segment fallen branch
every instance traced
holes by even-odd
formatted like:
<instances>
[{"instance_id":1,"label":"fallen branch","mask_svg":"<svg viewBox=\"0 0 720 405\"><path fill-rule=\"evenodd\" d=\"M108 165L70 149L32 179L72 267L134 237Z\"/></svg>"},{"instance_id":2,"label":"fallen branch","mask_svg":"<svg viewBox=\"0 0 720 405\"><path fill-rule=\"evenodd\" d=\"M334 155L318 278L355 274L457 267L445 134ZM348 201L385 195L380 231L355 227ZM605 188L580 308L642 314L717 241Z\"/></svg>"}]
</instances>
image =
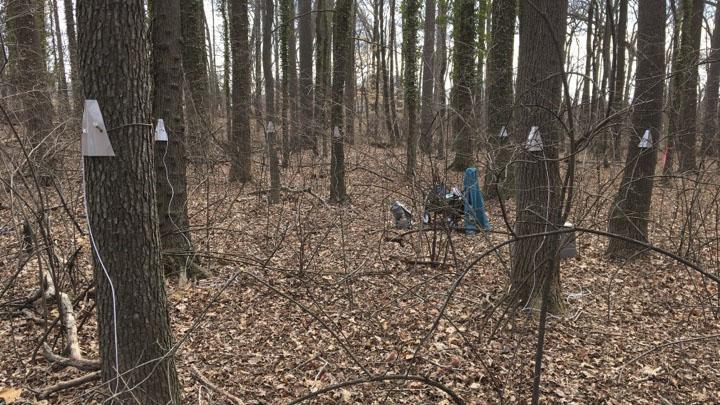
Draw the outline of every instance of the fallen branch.
<instances>
[{"instance_id":1,"label":"fallen branch","mask_svg":"<svg viewBox=\"0 0 720 405\"><path fill-rule=\"evenodd\" d=\"M341 388L356 385L374 382L399 381L417 381L429 386L434 387L442 391L449 396L455 404L462 405L466 403L456 393L442 383L430 379L424 376L408 375L381 375L378 376L363 378L344 382L332 385L306 395L291 402L290 405L294 405L317 397L325 393Z\"/></svg>"},{"instance_id":2,"label":"fallen branch","mask_svg":"<svg viewBox=\"0 0 720 405\"><path fill-rule=\"evenodd\" d=\"M92 371L100 369L100 362L95 360L90 360L82 358L68 358L55 354L47 343L43 343L43 355L49 362L65 366L70 366L83 371Z\"/></svg>"},{"instance_id":3,"label":"fallen branch","mask_svg":"<svg viewBox=\"0 0 720 405\"><path fill-rule=\"evenodd\" d=\"M99 380L101 376L100 371L96 371L70 380L60 382L45 389L38 393L38 399L46 399L51 395L57 392L71 388L90 382L94 381Z\"/></svg>"},{"instance_id":4,"label":"fallen branch","mask_svg":"<svg viewBox=\"0 0 720 405\"><path fill-rule=\"evenodd\" d=\"M194 365L191 365L191 375L199 382L204 386L210 390L226 398L235 404L240 405L245 403L242 400L230 393L217 386L211 382L204 376L200 372Z\"/></svg>"}]
</instances>

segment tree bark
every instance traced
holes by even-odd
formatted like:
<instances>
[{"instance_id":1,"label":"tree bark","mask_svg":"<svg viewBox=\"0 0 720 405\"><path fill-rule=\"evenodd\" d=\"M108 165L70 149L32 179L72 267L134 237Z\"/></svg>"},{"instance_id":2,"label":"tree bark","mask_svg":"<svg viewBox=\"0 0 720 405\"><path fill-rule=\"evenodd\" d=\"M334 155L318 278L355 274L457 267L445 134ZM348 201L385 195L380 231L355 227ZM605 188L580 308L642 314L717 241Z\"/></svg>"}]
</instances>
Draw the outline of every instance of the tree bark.
<instances>
[{"instance_id":1,"label":"tree bark","mask_svg":"<svg viewBox=\"0 0 720 405\"><path fill-rule=\"evenodd\" d=\"M185 75L186 95L186 112L188 128L188 135L193 144L200 146L207 144L206 136L208 115L210 110L210 87L208 73L205 30L205 20L202 0L181 0L181 14L183 49L182 53L183 67Z\"/></svg>"},{"instance_id":2,"label":"tree bark","mask_svg":"<svg viewBox=\"0 0 720 405\"><path fill-rule=\"evenodd\" d=\"M72 110L72 106L68 106L70 99L66 75L65 60L65 53L62 39L57 1L58 0L51 0L50 4L52 8L57 55L57 60L58 70L57 74L58 78L58 90L60 97L60 111L69 112Z\"/></svg>"},{"instance_id":3,"label":"tree bark","mask_svg":"<svg viewBox=\"0 0 720 405\"><path fill-rule=\"evenodd\" d=\"M356 104L356 95L357 89L355 45L356 30L355 28L356 24L357 6L353 1L353 6L351 11L350 24L350 36L348 54L348 61L346 65L347 70L344 91L345 117L345 141L352 146L355 142Z\"/></svg>"},{"instance_id":4,"label":"tree bark","mask_svg":"<svg viewBox=\"0 0 720 405\"><path fill-rule=\"evenodd\" d=\"M230 142L233 153L229 177L229 181L247 182L252 179L251 165L252 155L252 148L250 124L250 75L250 45L248 39L249 26L248 7L248 0L232 0L229 7L230 19L230 38L233 57L232 62L233 66L232 71L232 135Z\"/></svg>"},{"instance_id":5,"label":"tree bark","mask_svg":"<svg viewBox=\"0 0 720 405\"><path fill-rule=\"evenodd\" d=\"M625 114L620 113L623 108L626 65L626 60L625 56L626 50L627 21L628 15L628 0L619 0L618 4L619 10L619 15L616 29L615 46L615 71L613 81L613 89L611 101L611 114L618 114L613 119L611 130L613 145L612 156L614 161L619 161L621 156L620 144L621 134L625 119Z\"/></svg>"},{"instance_id":6,"label":"tree bark","mask_svg":"<svg viewBox=\"0 0 720 405\"><path fill-rule=\"evenodd\" d=\"M420 148L422 152L429 155L432 153L433 131L433 124L435 112L433 99L434 83L434 67L435 39L436 7L435 0L425 0L425 13L422 64L423 69L422 76L422 97L421 114L420 137Z\"/></svg>"},{"instance_id":7,"label":"tree bark","mask_svg":"<svg viewBox=\"0 0 720 405\"><path fill-rule=\"evenodd\" d=\"M18 115L25 128L27 140L31 148L35 149L33 163L37 177L42 184L49 185L54 175L56 167L55 151L50 148L51 141L46 139L52 128L54 115L49 86L49 74L46 66L44 40L44 23L41 27L40 21L45 22L43 2L35 0L8 0L5 5L6 27L9 37L14 39L10 45L10 59L12 63L10 77L17 93L21 106L21 110Z\"/></svg>"},{"instance_id":8,"label":"tree bark","mask_svg":"<svg viewBox=\"0 0 720 405\"><path fill-rule=\"evenodd\" d=\"M638 13L637 66L635 93L632 120L632 133L628 138L626 165L623 171L623 179L610 211L608 232L644 242L648 242L648 224L651 205L658 144L654 143L660 139L663 107L665 60L665 0L640 0ZM630 257L642 250L641 246L623 240L611 238L607 250L607 255L619 257ZM639 148L639 142L646 129L650 131L654 144L649 148Z\"/></svg>"},{"instance_id":9,"label":"tree bark","mask_svg":"<svg viewBox=\"0 0 720 405\"><path fill-rule=\"evenodd\" d=\"M681 67L681 44L683 12L676 7L676 0L671 0L670 5L673 18L673 36L672 55L671 78L669 88L669 127L666 139L662 175L663 173L663 182L668 182L673 170L673 164L676 152L676 143L679 136L680 124L680 112L682 100L681 92L682 86L683 76L680 71ZM682 2L679 7L682 8Z\"/></svg>"},{"instance_id":10,"label":"tree bark","mask_svg":"<svg viewBox=\"0 0 720 405\"><path fill-rule=\"evenodd\" d=\"M472 96L475 83L475 76L476 70L474 64L477 15L474 2L470 0L455 0L455 25L454 30L455 46L453 56L454 89L452 95L453 100L452 104L456 113L453 127L455 135L453 145L455 156L450 169L457 171L463 171L474 164L472 127L473 119L473 105Z\"/></svg>"},{"instance_id":11,"label":"tree bark","mask_svg":"<svg viewBox=\"0 0 720 405\"><path fill-rule=\"evenodd\" d=\"M710 156L717 156L720 145L718 145L718 97L720 78L720 6L716 4L714 17L713 32L711 40L711 49L709 57L710 63L707 75L706 92L706 99L703 129L702 149L703 155Z\"/></svg>"},{"instance_id":12,"label":"tree bark","mask_svg":"<svg viewBox=\"0 0 720 405\"><path fill-rule=\"evenodd\" d=\"M440 136L437 143L437 157L444 158L446 150L446 101L445 77L447 66L447 22L448 0L438 0L438 11L436 35L436 46L435 61L436 65L434 72L436 77L434 95L435 109L437 116L436 123Z\"/></svg>"},{"instance_id":13,"label":"tree bark","mask_svg":"<svg viewBox=\"0 0 720 405\"><path fill-rule=\"evenodd\" d=\"M485 188L489 195L495 195L498 187L502 198L507 197L514 186L514 170L510 165L511 150L507 146L510 137L501 137L502 128L508 129L512 113L513 97L513 57L517 0L493 0L492 7L492 30L487 63L487 135L490 139L491 151L493 158L491 173L486 177Z\"/></svg>"},{"instance_id":14,"label":"tree bark","mask_svg":"<svg viewBox=\"0 0 720 405\"><path fill-rule=\"evenodd\" d=\"M98 99L115 157L86 157L84 161L89 225L99 254L94 256L98 326L103 381L108 383L117 403L136 402L147 404L180 403L180 390L173 357L171 333L161 264L153 152L151 130L146 124L150 118L149 53L143 0L129 0L119 3L109 0L92 1L78 4L78 31L79 57L85 99ZM121 373L122 385L117 379Z\"/></svg>"},{"instance_id":15,"label":"tree bark","mask_svg":"<svg viewBox=\"0 0 720 405\"><path fill-rule=\"evenodd\" d=\"M79 78L80 76L77 55L77 39L75 29L75 15L72 0L64 0L64 10L66 26L66 33L68 40L68 48L71 73L71 80L73 104L73 111L80 111L83 105L82 94L82 86Z\"/></svg>"},{"instance_id":16,"label":"tree bark","mask_svg":"<svg viewBox=\"0 0 720 405\"><path fill-rule=\"evenodd\" d=\"M265 120L266 144L268 154L270 181L270 191L268 201L272 204L279 202L280 198L280 171L279 167L276 134L278 126L277 118L275 114L275 84L272 69L272 32L274 9L273 0L265 0L263 27L263 41L262 45L263 61L263 70L265 81Z\"/></svg>"},{"instance_id":17,"label":"tree bark","mask_svg":"<svg viewBox=\"0 0 720 405\"><path fill-rule=\"evenodd\" d=\"M348 200L345 182L344 139L343 110L343 96L347 70L347 64L350 58L349 51L352 38L350 25L353 0L337 0L333 20L333 64L331 106L331 125L332 129L331 142L330 195L330 203L342 203Z\"/></svg>"},{"instance_id":18,"label":"tree bark","mask_svg":"<svg viewBox=\"0 0 720 405\"><path fill-rule=\"evenodd\" d=\"M419 22L420 4L420 0L405 0L403 7L403 35L402 52L404 60L404 104L405 118L407 123L406 156L406 168L405 173L409 178L414 176L416 167L417 141L417 106L418 102L417 63L417 34Z\"/></svg>"},{"instance_id":19,"label":"tree bark","mask_svg":"<svg viewBox=\"0 0 720 405\"><path fill-rule=\"evenodd\" d=\"M185 129L182 104L183 96L182 56L180 6L180 0L152 0L151 5L151 15L154 23L150 25L152 30L152 73L153 83L152 106L153 122L163 118L168 136L168 142L157 142L154 149L155 157L157 204L165 274L177 273L179 267L181 280L185 279L193 251L187 209L187 183L186 168Z\"/></svg>"},{"instance_id":20,"label":"tree bark","mask_svg":"<svg viewBox=\"0 0 720 405\"><path fill-rule=\"evenodd\" d=\"M311 9L312 11L312 0L299 0L299 34L300 38L299 43L299 65L300 107L302 111L301 116L303 117L301 127L302 137L302 145L303 149L309 149L313 148L312 126L313 106L313 43L312 20Z\"/></svg>"},{"instance_id":21,"label":"tree bark","mask_svg":"<svg viewBox=\"0 0 720 405\"><path fill-rule=\"evenodd\" d=\"M515 141L524 152L516 166L517 196L517 208L515 231L518 236L552 231L560 228L561 210L561 184L559 172L558 147L560 139L561 124L555 114L561 107L562 72L564 61L563 49L566 26L567 0L520 0L520 44L517 82L516 113L517 119L512 127L512 135ZM543 286L548 286L548 310L552 313L562 312L563 302L560 283L560 274L558 254L559 236L555 234L536 238L523 239L514 245L512 257L511 289L520 306L539 309L542 302ZM543 150L534 152L527 151L526 140L533 126L538 127L542 140Z\"/></svg>"},{"instance_id":22,"label":"tree bark","mask_svg":"<svg viewBox=\"0 0 720 405\"><path fill-rule=\"evenodd\" d=\"M328 116L327 112L328 102L328 97L330 89L330 60L331 42L330 21L330 14L328 10L330 8L331 0L317 0L317 7L318 14L316 18L316 64L315 97L314 112L313 116L314 122L313 150L317 155L319 152L319 143L322 142L324 152L326 148L327 137L324 135L328 130Z\"/></svg>"},{"instance_id":23,"label":"tree bark","mask_svg":"<svg viewBox=\"0 0 720 405\"><path fill-rule=\"evenodd\" d=\"M699 51L703 18L704 0L684 0L683 5L684 20L683 24L680 53L680 73L683 79L679 95L681 99L679 129L677 146L680 156L680 172L696 171L697 105L697 96Z\"/></svg>"}]
</instances>

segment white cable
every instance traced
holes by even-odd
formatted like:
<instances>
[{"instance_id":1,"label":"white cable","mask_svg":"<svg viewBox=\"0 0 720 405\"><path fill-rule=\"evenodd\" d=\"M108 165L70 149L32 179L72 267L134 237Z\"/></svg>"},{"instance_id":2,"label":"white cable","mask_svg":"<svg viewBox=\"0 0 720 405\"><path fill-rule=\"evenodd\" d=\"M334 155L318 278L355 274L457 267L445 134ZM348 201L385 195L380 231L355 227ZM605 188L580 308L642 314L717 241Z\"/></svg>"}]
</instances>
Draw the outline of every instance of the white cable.
<instances>
[{"instance_id":1,"label":"white cable","mask_svg":"<svg viewBox=\"0 0 720 405\"><path fill-rule=\"evenodd\" d=\"M192 252L192 244L185 234L175 222L172 215L170 215L170 211L174 197L174 188L169 178L169 174L168 169L166 162L166 158L169 147L169 141L165 141L165 149L163 154L162 161L165 171L166 180L171 190L171 195L169 201L167 210L168 212L168 217L170 221L185 240L188 246L188 250ZM185 271L187 277L187 270L191 259L189 255L186 256Z\"/></svg>"},{"instance_id":2,"label":"white cable","mask_svg":"<svg viewBox=\"0 0 720 405\"><path fill-rule=\"evenodd\" d=\"M115 370L116 375L115 382L115 393L117 393L120 378L118 345L117 328L117 309L115 289L109 274L98 249L92 232L91 223L86 193L86 186L84 164L84 156L81 156L82 193L84 206L87 222L88 233L90 237L91 244L98 261L109 284L112 296L113 338L114 338Z\"/></svg>"}]
</instances>

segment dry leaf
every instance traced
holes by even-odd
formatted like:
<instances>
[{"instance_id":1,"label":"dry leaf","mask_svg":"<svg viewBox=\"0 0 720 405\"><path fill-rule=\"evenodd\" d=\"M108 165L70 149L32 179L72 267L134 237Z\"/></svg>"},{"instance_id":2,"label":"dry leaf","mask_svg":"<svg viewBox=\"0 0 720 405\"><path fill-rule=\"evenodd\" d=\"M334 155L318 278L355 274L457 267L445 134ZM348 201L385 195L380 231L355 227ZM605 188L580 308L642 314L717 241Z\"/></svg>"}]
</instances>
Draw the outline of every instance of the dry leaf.
<instances>
[{"instance_id":1,"label":"dry leaf","mask_svg":"<svg viewBox=\"0 0 720 405\"><path fill-rule=\"evenodd\" d=\"M10 404L14 402L21 397L23 389L13 388L8 388L0 390L0 397L5 403Z\"/></svg>"}]
</instances>

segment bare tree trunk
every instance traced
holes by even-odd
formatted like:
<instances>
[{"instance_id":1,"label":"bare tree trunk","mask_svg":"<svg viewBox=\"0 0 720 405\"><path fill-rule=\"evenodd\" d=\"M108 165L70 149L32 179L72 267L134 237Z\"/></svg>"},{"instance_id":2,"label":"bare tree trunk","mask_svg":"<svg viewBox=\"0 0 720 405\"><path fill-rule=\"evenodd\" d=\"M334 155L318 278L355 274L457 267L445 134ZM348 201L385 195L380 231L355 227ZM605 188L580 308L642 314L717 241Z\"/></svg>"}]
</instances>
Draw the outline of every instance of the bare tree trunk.
<instances>
[{"instance_id":1,"label":"bare tree trunk","mask_svg":"<svg viewBox=\"0 0 720 405\"><path fill-rule=\"evenodd\" d=\"M252 157L252 148L250 124L250 83L250 45L248 41L249 21L247 0L232 0L229 9L231 22L230 27L230 39L233 56L232 77L233 88L232 95L232 136L230 142L233 153L229 176L230 181L247 182L252 179L251 163Z\"/></svg>"},{"instance_id":2,"label":"bare tree trunk","mask_svg":"<svg viewBox=\"0 0 720 405\"><path fill-rule=\"evenodd\" d=\"M448 0L438 0L438 11L436 37L436 47L435 60L436 66L434 70L436 77L434 94L435 106L435 110L437 115L436 122L440 137L437 141L437 157L444 158L446 151L446 138L445 134L446 108L445 78L447 65L447 22Z\"/></svg>"},{"instance_id":3,"label":"bare tree trunk","mask_svg":"<svg viewBox=\"0 0 720 405\"><path fill-rule=\"evenodd\" d=\"M457 171L463 171L474 164L474 151L472 131L473 113L472 91L475 85L475 76L476 70L474 65L475 49L475 40L477 17L474 2L470 0L455 0L455 46L453 55L454 89L452 95L452 105L455 112L453 149L455 153L455 157L451 165L451 169Z\"/></svg>"},{"instance_id":4,"label":"bare tree trunk","mask_svg":"<svg viewBox=\"0 0 720 405\"><path fill-rule=\"evenodd\" d=\"M518 237L537 233L550 232L560 228L561 210L561 187L558 158L558 144L562 127L554 113L560 109L561 101L562 76L558 74L564 68L563 42L555 43L552 38L564 38L566 26L567 0L521 0L520 13L520 45L517 84L517 119L512 128L512 135L519 147L525 150L516 166L517 198L517 209L515 231ZM544 288L548 288L548 311L556 313L562 311L563 301L558 254L559 236L555 234L520 240L513 246L511 288L520 306L540 309ZM542 138L542 150L528 150L526 140L532 127L536 127Z\"/></svg>"},{"instance_id":5,"label":"bare tree trunk","mask_svg":"<svg viewBox=\"0 0 720 405\"><path fill-rule=\"evenodd\" d=\"M420 0L405 0L403 7L403 33L402 52L404 60L404 109L407 126L406 161L406 168L405 172L406 176L411 177L415 176L417 147L417 108L418 100L417 65L417 34L419 22L420 4Z\"/></svg>"},{"instance_id":6,"label":"bare tree trunk","mask_svg":"<svg viewBox=\"0 0 720 405\"><path fill-rule=\"evenodd\" d=\"M302 136L302 145L303 149L312 149L314 144L312 135L313 131L311 116L312 118L313 114L313 39L311 10L312 12L312 0L299 0L299 45L300 73L299 77L300 93L300 107L302 111L302 122L301 126Z\"/></svg>"},{"instance_id":7,"label":"bare tree trunk","mask_svg":"<svg viewBox=\"0 0 720 405\"><path fill-rule=\"evenodd\" d=\"M342 203L348 200L346 191L345 180L343 105L343 96L349 56L350 42L352 38L350 21L353 5L353 0L337 0L333 20L333 64L331 106L331 125L332 129L331 142L330 193L330 203Z\"/></svg>"},{"instance_id":8,"label":"bare tree trunk","mask_svg":"<svg viewBox=\"0 0 720 405\"><path fill-rule=\"evenodd\" d=\"M434 107L433 99L434 81L434 67L435 39L436 7L435 0L425 0L425 11L424 32L422 62L423 71L422 76L422 97L421 114L420 137L420 148L422 152L429 155L432 154Z\"/></svg>"},{"instance_id":9,"label":"bare tree trunk","mask_svg":"<svg viewBox=\"0 0 720 405\"><path fill-rule=\"evenodd\" d=\"M82 84L81 86L77 54L77 39L75 29L75 21L73 4L72 0L64 0L64 10L66 26L66 33L68 40L69 62L70 60L71 74L72 96L74 102L73 111L80 111L83 103L82 96Z\"/></svg>"},{"instance_id":10,"label":"bare tree trunk","mask_svg":"<svg viewBox=\"0 0 720 405\"><path fill-rule=\"evenodd\" d=\"M396 57L396 23L395 16L396 4L395 0L390 0L390 13L388 47L390 51L389 58L389 90L390 110L392 126L393 130L391 135L392 143L397 146L401 141L401 132L399 128L397 116L397 109L395 97L396 92L395 79L398 75L396 70L397 66Z\"/></svg>"},{"instance_id":11,"label":"bare tree trunk","mask_svg":"<svg viewBox=\"0 0 720 405\"><path fill-rule=\"evenodd\" d=\"M620 113L624 106L624 93L626 66L626 60L625 56L626 48L627 23L628 13L628 0L619 0L618 4L619 10L619 16L616 29L615 45L616 45L614 62L615 66L615 72L613 81L614 87L611 103L611 114L618 114L613 120L611 130L613 145L612 156L614 161L619 161L621 157L621 153L620 142L622 129L626 120L624 119L625 115Z\"/></svg>"},{"instance_id":12,"label":"bare tree trunk","mask_svg":"<svg viewBox=\"0 0 720 405\"><path fill-rule=\"evenodd\" d=\"M328 9L330 9L331 0L317 0L318 13L316 23L316 41L317 45L316 62L315 99L315 108L313 116L315 121L314 152L319 154L319 147L318 143L322 141L324 154L327 149L327 136L325 135L328 130L328 115L327 113L330 78L330 49L331 45L330 16Z\"/></svg>"},{"instance_id":13,"label":"bare tree trunk","mask_svg":"<svg viewBox=\"0 0 720 405\"><path fill-rule=\"evenodd\" d=\"M153 94L152 95L152 115L154 120L163 119L169 142L157 142L154 149L155 157L157 204L161 245L163 250L162 263L166 274L179 274L182 283L188 275L187 269L194 269L192 255L194 251L189 230L189 222L187 208L187 192L185 130L183 111L183 90L181 28L179 0L152 0L150 12L155 23L151 25ZM189 276L196 276L199 274L191 271Z\"/></svg>"},{"instance_id":14,"label":"bare tree trunk","mask_svg":"<svg viewBox=\"0 0 720 405\"><path fill-rule=\"evenodd\" d=\"M265 81L265 127L269 166L270 178L270 184L269 203L273 204L279 202L280 198L280 171L279 167L276 134L277 128L277 118L275 114L275 86L272 69L272 29L274 8L273 5L273 0L265 0L263 28L263 70Z\"/></svg>"},{"instance_id":15,"label":"bare tree trunk","mask_svg":"<svg viewBox=\"0 0 720 405\"><path fill-rule=\"evenodd\" d=\"M680 48L680 73L683 77L682 86L678 93L681 98L678 145L678 149L680 156L680 172L696 171L697 100L698 70L699 52L704 6L704 0L684 0L683 5L684 20Z\"/></svg>"},{"instance_id":16,"label":"bare tree trunk","mask_svg":"<svg viewBox=\"0 0 720 405\"><path fill-rule=\"evenodd\" d=\"M153 151L151 129L144 125L150 118L149 50L144 2L140 0L127 0L121 3L109 0L98 0L91 2L78 2L78 33L79 57L85 98L97 100L101 108L115 157L84 157L84 166L89 225L92 229L91 237L97 247L94 257L98 327L102 376L118 403L166 404L180 402L180 388L175 366L164 282L161 264Z\"/></svg>"},{"instance_id":17,"label":"bare tree trunk","mask_svg":"<svg viewBox=\"0 0 720 405\"><path fill-rule=\"evenodd\" d=\"M497 187L503 198L508 196L514 187L514 170L510 165L511 151L508 147L509 137L508 129L512 113L513 101L513 58L516 12L517 4L516 0L494 0L492 4L492 30L487 63L487 117L487 135L490 139L491 150L494 160L491 165L490 175L486 177L485 188L492 195L497 195Z\"/></svg>"},{"instance_id":18,"label":"bare tree trunk","mask_svg":"<svg viewBox=\"0 0 720 405\"><path fill-rule=\"evenodd\" d=\"M658 144L661 132L663 103L665 64L665 0L640 0L638 16L638 58L633 115L633 134L628 137L628 151L621 184L610 211L608 232L647 243L649 216L651 205ZM641 251L642 247L624 240L611 238L607 250L608 255L620 257L630 257ZM653 143L646 148L640 148L639 141L646 131L650 131Z\"/></svg>"},{"instance_id":19,"label":"bare tree trunk","mask_svg":"<svg viewBox=\"0 0 720 405\"><path fill-rule=\"evenodd\" d=\"M344 92L345 116L345 141L351 145L355 143L355 134L356 108L355 104L356 94L356 65L355 67L356 58L355 54L356 34L355 24L357 11L357 5L353 2L350 20L350 36L348 54L348 60L346 65L347 69Z\"/></svg>"},{"instance_id":20,"label":"bare tree trunk","mask_svg":"<svg viewBox=\"0 0 720 405\"><path fill-rule=\"evenodd\" d=\"M472 128L483 128L483 117L484 79L484 66L486 55L486 36L488 5L488 0L479 0L477 13L478 17L477 26L477 68L476 79L473 88L473 121ZM476 150L484 146L487 147L487 137L484 131L475 131L472 135L474 138L473 143Z\"/></svg>"},{"instance_id":21,"label":"bare tree trunk","mask_svg":"<svg viewBox=\"0 0 720 405\"><path fill-rule=\"evenodd\" d=\"M720 5L716 5L715 9L713 34L711 40L711 49L709 57L710 63L707 76L706 91L706 101L703 128L702 151L703 155L710 156L717 156L719 148L718 141L718 97L720 78Z\"/></svg>"},{"instance_id":22,"label":"bare tree trunk","mask_svg":"<svg viewBox=\"0 0 720 405\"><path fill-rule=\"evenodd\" d=\"M680 129L680 112L682 100L681 92L683 76L680 71L681 67L681 43L683 14L682 11L677 9L675 0L671 0L670 5L673 18L673 39L672 56L671 79L669 89L670 108L669 115L669 127L668 134L666 138L666 146L662 172L664 181L668 181L673 171L673 164L676 152L676 144Z\"/></svg>"},{"instance_id":23,"label":"bare tree trunk","mask_svg":"<svg viewBox=\"0 0 720 405\"><path fill-rule=\"evenodd\" d=\"M202 0L181 0L181 14L183 49L182 55L185 78L185 87L188 91L185 101L189 140L194 144L199 146L208 144L203 134L207 133L207 123L210 106L210 86L208 76L205 30L205 21Z\"/></svg>"},{"instance_id":24,"label":"bare tree trunk","mask_svg":"<svg viewBox=\"0 0 720 405\"><path fill-rule=\"evenodd\" d=\"M585 68L583 81L582 98L582 120L585 124L582 129L584 131L589 131L592 126L592 118L591 95L590 88L591 84L596 85L591 79L594 52L593 47L593 32L594 10L595 0L590 0L588 3L587 26L586 35L586 51Z\"/></svg>"},{"instance_id":25,"label":"bare tree trunk","mask_svg":"<svg viewBox=\"0 0 720 405\"><path fill-rule=\"evenodd\" d=\"M19 114L25 128L28 143L35 150L33 154L38 158L33 160L36 173L41 183L48 185L52 182L56 167L55 151L50 148L51 141L46 139L52 128L54 115L49 86L49 76L46 65L43 35L44 26L40 27L40 22L45 22L43 2L35 0L8 0L5 5L5 18L7 31L14 40L14 44L10 44L10 57L13 65L10 77L16 89L22 110Z\"/></svg>"},{"instance_id":26,"label":"bare tree trunk","mask_svg":"<svg viewBox=\"0 0 720 405\"><path fill-rule=\"evenodd\" d=\"M60 97L60 111L69 112L68 105L70 99L66 76L65 59L65 55L62 38L57 4L57 0L51 0L50 4L52 8L57 55L58 73L57 71L58 79L58 89Z\"/></svg>"}]
</instances>

